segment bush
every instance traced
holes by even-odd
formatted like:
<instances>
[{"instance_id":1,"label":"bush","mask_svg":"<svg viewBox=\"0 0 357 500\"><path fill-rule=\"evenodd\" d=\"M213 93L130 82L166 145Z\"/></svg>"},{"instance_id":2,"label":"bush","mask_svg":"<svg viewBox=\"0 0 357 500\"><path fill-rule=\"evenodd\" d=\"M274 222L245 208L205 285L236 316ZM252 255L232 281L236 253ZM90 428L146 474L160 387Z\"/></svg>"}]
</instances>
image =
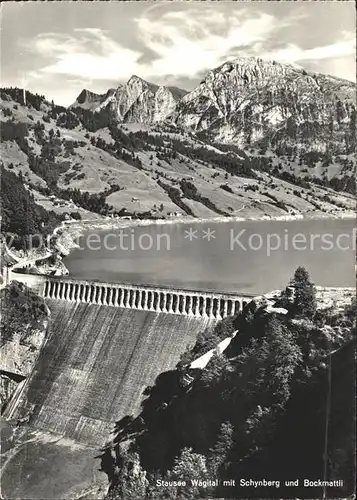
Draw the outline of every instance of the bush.
<instances>
[{"instance_id":1,"label":"bush","mask_svg":"<svg viewBox=\"0 0 357 500\"><path fill-rule=\"evenodd\" d=\"M220 188L228 192L233 193L233 191L231 187L225 184L221 184L223 185L220 185Z\"/></svg>"},{"instance_id":2,"label":"bush","mask_svg":"<svg viewBox=\"0 0 357 500\"><path fill-rule=\"evenodd\" d=\"M77 220L81 220L82 218L80 213L78 212L71 212L70 215L73 219Z\"/></svg>"},{"instance_id":3,"label":"bush","mask_svg":"<svg viewBox=\"0 0 357 500\"><path fill-rule=\"evenodd\" d=\"M80 122L78 118L74 112L67 110L64 112L59 114L58 119L57 117L56 125L59 127L63 127L69 129L73 129L78 126Z\"/></svg>"}]
</instances>

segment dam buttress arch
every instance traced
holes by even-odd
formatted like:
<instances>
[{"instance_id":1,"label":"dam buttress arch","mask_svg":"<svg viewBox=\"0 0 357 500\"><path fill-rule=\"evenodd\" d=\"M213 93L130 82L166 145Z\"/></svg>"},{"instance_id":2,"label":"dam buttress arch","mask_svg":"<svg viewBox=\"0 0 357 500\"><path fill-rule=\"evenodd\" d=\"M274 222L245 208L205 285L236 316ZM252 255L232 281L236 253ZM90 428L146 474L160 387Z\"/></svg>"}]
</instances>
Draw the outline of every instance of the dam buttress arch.
<instances>
[{"instance_id":1,"label":"dam buttress arch","mask_svg":"<svg viewBox=\"0 0 357 500\"><path fill-rule=\"evenodd\" d=\"M44 299L55 299L139 310L206 318L222 319L228 316L237 314L252 297L245 295L237 295L226 293L218 293L188 290L178 290L166 288L124 284L113 284L54 278L43 276L43 283L39 290Z\"/></svg>"}]
</instances>

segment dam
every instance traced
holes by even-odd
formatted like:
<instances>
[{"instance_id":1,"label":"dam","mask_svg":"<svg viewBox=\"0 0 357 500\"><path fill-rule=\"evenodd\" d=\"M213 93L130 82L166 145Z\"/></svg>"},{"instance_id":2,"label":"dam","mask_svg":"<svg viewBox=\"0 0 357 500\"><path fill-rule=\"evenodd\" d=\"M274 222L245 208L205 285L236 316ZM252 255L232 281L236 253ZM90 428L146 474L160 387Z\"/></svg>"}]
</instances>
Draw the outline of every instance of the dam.
<instances>
[{"instance_id":1,"label":"dam","mask_svg":"<svg viewBox=\"0 0 357 500\"><path fill-rule=\"evenodd\" d=\"M154 384L157 376L161 373L173 369L188 345L193 345L199 333L214 326L220 319L237 313L250 298L224 294L186 290L173 290L124 284L113 284L44 276L13 273L12 279L17 279L36 289L44 298L51 312L50 324L47 339L41 350L33 371L13 404L6 411L5 418L20 419L29 415L29 424L36 430L55 433L92 446L101 446L112 438L115 422L125 416L139 414L146 387Z\"/></svg>"},{"instance_id":2,"label":"dam","mask_svg":"<svg viewBox=\"0 0 357 500\"><path fill-rule=\"evenodd\" d=\"M153 311L159 313L178 314L199 317L206 317L218 319L222 319L227 316L237 314L249 299L246 296L242 298L231 295L194 291L144 287L132 285L120 285L112 284L79 282L75 280L46 280L43 286L43 297L82 302L87 303L140 310Z\"/></svg>"},{"instance_id":3,"label":"dam","mask_svg":"<svg viewBox=\"0 0 357 500\"><path fill-rule=\"evenodd\" d=\"M105 492L108 486L107 477L100 468L101 449L116 437L116 423L126 416L137 416L146 397L145 389L156 384L158 375L174 369L182 353L195 342L199 334L214 327L220 319L239 311L251 297L222 293L93 281L10 271L9 281L20 281L40 294L49 308L50 318L46 336L31 374L19 384L18 389L2 414L10 428L26 433L4 467L1 478L4 498L62 499L87 498L83 493L90 492L88 498L103 498L103 494L96 493L98 485Z\"/></svg>"},{"instance_id":4,"label":"dam","mask_svg":"<svg viewBox=\"0 0 357 500\"><path fill-rule=\"evenodd\" d=\"M46 299L56 299L125 308L163 313L193 316L201 318L212 318L220 320L228 316L237 314L255 295L251 294L218 293L211 291L188 290L128 284L108 283L75 279L63 277L51 277L35 274L27 274L11 272L11 280L21 281L31 288L35 289L38 293Z\"/></svg>"},{"instance_id":5,"label":"dam","mask_svg":"<svg viewBox=\"0 0 357 500\"><path fill-rule=\"evenodd\" d=\"M154 384L156 378L160 373L174 368L186 346L193 343L198 333L215 324L215 320L161 313L49 299L47 303L52 315L49 336L13 413L8 418L22 418L27 413L31 413L30 424L38 430L49 431L92 445L101 446L110 439L116 421L125 416L137 413L144 398L143 392L147 386Z\"/></svg>"}]
</instances>

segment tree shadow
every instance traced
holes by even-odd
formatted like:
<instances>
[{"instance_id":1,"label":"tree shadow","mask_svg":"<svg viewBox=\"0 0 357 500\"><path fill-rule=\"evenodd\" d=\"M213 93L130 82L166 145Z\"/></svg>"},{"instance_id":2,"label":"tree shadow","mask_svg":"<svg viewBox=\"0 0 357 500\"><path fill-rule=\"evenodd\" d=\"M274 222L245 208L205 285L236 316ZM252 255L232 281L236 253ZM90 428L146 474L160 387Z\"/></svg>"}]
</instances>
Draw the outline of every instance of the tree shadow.
<instances>
[{"instance_id":1,"label":"tree shadow","mask_svg":"<svg viewBox=\"0 0 357 500\"><path fill-rule=\"evenodd\" d=\"M100 467L97 471L104 472L107 476L108 484L112 484L117 476L118 472L118 458L116 453L112 446L107 446L100 450L102 453L94 457L94 459L100 459Z\"/></svg>"},{"instance_id":2,"label":"tree shadow","mask_svg":"<svg viewBox=\"0 0 357 500\"><path fill-rule=\"evenodd\" d=\"M137 416L131 415L126 415L115 423L113 431L113 438L101 451L95 458L100 460L100 470L106 473L110 484L114 483L121 467L121 450L135 450L141 447L136 444L148 440L151 444L155 437L160 431L166 432L172 423L171 415L175 413L175 403L180 395L187 391L187 388L182 385L182 376L180 372L176 370L172 370L159 374L152 386L148 386L143 392L144 399L141 403L141 411Z\"/></svg>"}]
</instances>

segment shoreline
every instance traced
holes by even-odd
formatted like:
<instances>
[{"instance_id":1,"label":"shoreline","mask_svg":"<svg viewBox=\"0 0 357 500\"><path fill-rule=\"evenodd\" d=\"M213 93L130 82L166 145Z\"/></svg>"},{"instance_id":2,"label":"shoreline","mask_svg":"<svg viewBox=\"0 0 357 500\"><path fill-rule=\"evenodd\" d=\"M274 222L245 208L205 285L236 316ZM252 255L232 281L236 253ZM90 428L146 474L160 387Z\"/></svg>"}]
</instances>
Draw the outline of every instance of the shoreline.
<instances>
[{"instance_id":1,"label":"shoreline","mask_svg":"<svg viewBox=\"0 0 357 500\"><path fill-rule=\"evenodd\" d=\"M155 220L149 219L131 221L127 221L127 227L139 225L156 225L194 223L204 223L215 222L226 223L230 222L269 221L284 221L307 220L324 220L329 219L333 220L356 219L356 213L352 212L345 212L341 214L314 214L314 213L307 215L302 214L275 216L270 216L266 215L254 217L255 216L247 217L242 217L236 216L226 217L222 216L201 218L196 218L188 216L186 217L177 217L174 219L159 219ZM129 223L133 221L133 225Z\"/></svg>"},{"instance_id":2,"label":"shoreline","mask_svg":"<svg viewBox=\"0 0 357 500\"><path fill-rule=\"evenodd\" d=\"M233 216L228 217L224 216L195 218L191 216L159 219L103 219L96 221L87 220L71 222L64 222L63 225L58 227L57 230L61 228L77 228L78 231L81 226L83 231L88 230L87 226L91 229L97 228L102 229L121 228L154 225L161 225L184 224L193 223L197 224L210 222L217 223L267 221L271 222L278 221L313 220L347 220L356 219L357 215L354 211L347 211L340 214L317 214L313 213L275 216L270 216L266 215L245 217Z\"/></svg>"},{"instance_id":3,"label":"shoreline","mask_svg":"<svg viewBox=\"0 0 357 500\"><path fill-rule=\"evenodd\" d=\"M217 217L196 218L191 216L166 219L137 219L133 220L121 219L103 219L96 221L86 221L64 222L54 231L57 233L62 229L63 233L59 234L56 242L55 247L60 253L67 256L71 250L79 247L74 240L82 236L86 231L97 230L103 231L113 229L123 229L131 227L163 225L186 224L220 223L239 222L260 222L264 221L269 222L289 221L310 220L349 220L356 219L356 214L353 212L345 212L341 214L313 214L315 213L277 216L269 216L265 215L261 216L241 217L236 216L228 217L217 216Z\"/></svg>"},{"instance_id":4,"label":"shoreline","mask_svg":"<svg viewBox=\"0 0 357 500\"><path fill-rule=\"evenodd\" d=\"M56 239L53 247L45 257L42 255L34 256L32 259L24 258L20 260L27 263L30 259L36 267L42 267L40 272L44 274L65 275L69 275L69 271L63 262L62 258L67 256L74 250L80 247L76 241L87 231L104 231L112 229L123 229L133 227L163 225L186 224L220 223L239 222L269 222L311 220L349 220L356 219L356 214L350 211L339 214L317 214L313 213L275 216L264 215L260 216L243 217L235 216L227 217L219 216L215 217L197 218L191 216L162 219L136 219L132 220L124 219L106 219L73 221L65 221L55 228L52 234ZM56 259L55 264L49 264L48 261L51 257ZM37 262L43 260L48 262L38 265ZM20 267L22 262L17 262L14 267Z\"/></svg>"}]
</instances>

